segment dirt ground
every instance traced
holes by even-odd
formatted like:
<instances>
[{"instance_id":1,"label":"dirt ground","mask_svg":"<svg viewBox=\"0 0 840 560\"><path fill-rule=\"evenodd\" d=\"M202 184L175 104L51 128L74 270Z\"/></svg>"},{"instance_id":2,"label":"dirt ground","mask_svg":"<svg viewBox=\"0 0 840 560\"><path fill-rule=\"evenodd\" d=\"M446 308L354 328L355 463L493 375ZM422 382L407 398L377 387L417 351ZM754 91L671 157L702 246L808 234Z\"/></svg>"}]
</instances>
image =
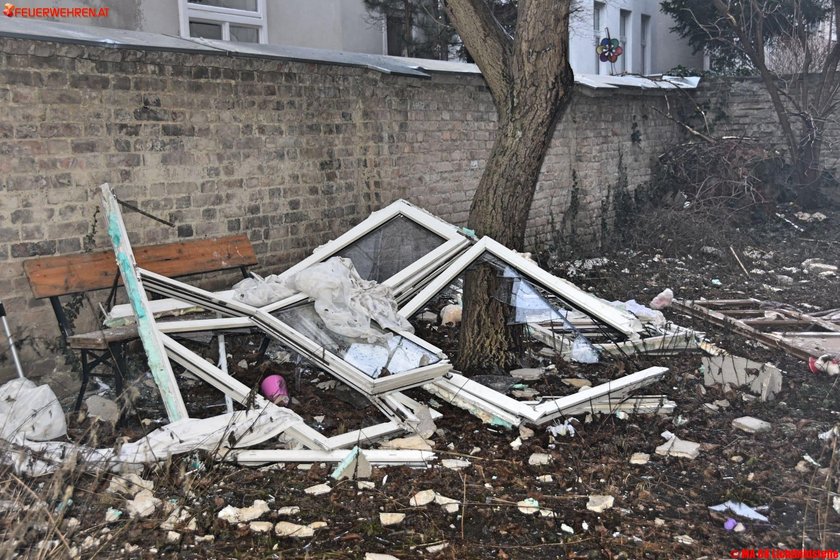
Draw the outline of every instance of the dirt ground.
<instances>
[{"instance_id":1,"label":"dirt ground","mask_svg":"<svg viewBox=\"0 0 840 560\"><path fill-rule=\"evenodd\" d=\"M398 558L494 559L577 558L584 559L777 557L785 549L840 549L840 506L833 503L839 489L837 442L822 442L817 436L838 424L840 393L834 379L810 373L803 362L667 310L666 317L680 325L705 330L710 341L735 354L772 363L785 372L783 386L775 401L762 402L742 392L702 386L701 355L637 356L604 364L558 366L558 377L572 373L598 381L657 364L671 369L662 381L640 392L666 395L677 404L674 414L576 417L574 437L550 435L544 427L533 427L533 436L482 424L478 419L417 389L408 393L443 413L432 440L438 459L457 458L471 463L461 471L445 468L437 461L424 470L401 467L374 468L370 488L329 478L332 465L274 465L261 468L234 467L198 453L149 468L142 476L155 482L154 494L163 504L148 518L105 521L108 508L125 511L125 497L105 491L111 476L84 473L71 467L52 478L28 480L3 475L0 505L1 557L65 557L74 548L85 558L364 558L366 553L390 554ZM784 302L805 311L840 307L840 279L803 274L801 263L809 257L840 265L840 212L827 210L822 223L796 220L793 207L779 209L797 228L773 214L765 222L725 225L672 210L641 217L606 249L592 254L545 255L544 262L559 274L604 298L645 302L670 286L680 299L753 297ZM232 346L231 371L248 384L270 370L286 374L294 401L291 408L328 436L382 421L378 412L337 389L318 390L316 384L330 379L325 375L269 362L252 366L257 338ZM71 421L71 435L110 445L118 435L133 439L162 422L162 412L144 378L135 409L115 432L103 427L93 438L89 419ZM225 505L246 506L264 499L271 509L260 521L326 522L309 538L284 538L220 520L216 515ZM654 455L666 430L703 446L694 460ZM754 521L708 509L729 499L760 508L769 521ZM457 512L447 513L440 505L410 506L411 496L428 488L461 504ZM184 384L195 408L219 414L222 401L204 393L199 381ZM732 428L732 419L750 415L772 423L771 430L752 435ZM160 526L175 506L187 507L195 526L175 525L176 537ZM590 495L612 495L615 505L599 514L586 508ZM402 523L383 527L379 517L382 512L406 513ZM527 498L537 501L541 513L523 514L516 504ZM332 489L326 495L310 496L303 489L326 481ZM548 465L529 465L532 453L548 453ZM639 452L651 454L647 464L630 464L630 455ZM743 524L735 532L723 528L728 516ZM703 405L724 399L730 404L713 411ZM299 513L280 515L282 506L299 506ZM729 247L737 253L749 275L740 268ZM587 257L607 260L587 267ZM519 437L523 444L516 450L510 444Z\"/></svg>"}]
</instances>

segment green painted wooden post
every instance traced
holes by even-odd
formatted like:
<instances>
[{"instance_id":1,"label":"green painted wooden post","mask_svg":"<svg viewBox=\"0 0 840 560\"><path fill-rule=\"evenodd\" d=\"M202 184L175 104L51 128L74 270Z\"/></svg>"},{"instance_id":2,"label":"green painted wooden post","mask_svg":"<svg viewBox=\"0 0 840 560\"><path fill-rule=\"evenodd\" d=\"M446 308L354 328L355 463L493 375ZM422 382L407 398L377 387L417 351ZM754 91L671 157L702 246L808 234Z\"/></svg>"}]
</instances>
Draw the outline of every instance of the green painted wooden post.
<instances>
[{"instance_id":1,"label":"green painted wooden post","mask_svg":"<svg viewBox=\"0 0 840 560\"><path fill-rule=\"evenodd\" d=\"M136 270L136 263L117 201L110 188L109 183L101 185L101 202L107 225L107 231L114 249L117 264L121 274L127 295L135 315L139 335L146 353L149 367L160 392L169 420L172 422L189 417L162 341L159 335L142 282Z\"/></svg>"}]
</instances>

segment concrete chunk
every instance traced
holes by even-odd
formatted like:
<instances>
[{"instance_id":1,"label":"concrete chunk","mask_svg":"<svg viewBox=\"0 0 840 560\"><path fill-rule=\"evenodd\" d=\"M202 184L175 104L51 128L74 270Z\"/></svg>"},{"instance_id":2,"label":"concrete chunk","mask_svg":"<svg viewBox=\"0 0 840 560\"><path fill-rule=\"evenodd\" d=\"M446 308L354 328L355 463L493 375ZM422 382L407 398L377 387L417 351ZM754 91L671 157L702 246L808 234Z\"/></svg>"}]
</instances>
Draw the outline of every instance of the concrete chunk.
<instances>
[{"instance_id":1,"label":"concrete chunk","mask_svg":"<svg viewBox=\"0 0 840 560\"><path fill-rule=\"evenodd\" d=\"M772 426L770 423L750 416L745 416L733 420L731 426L749 433L755 433L769 430Z\"/></svg>"}]
</instances>

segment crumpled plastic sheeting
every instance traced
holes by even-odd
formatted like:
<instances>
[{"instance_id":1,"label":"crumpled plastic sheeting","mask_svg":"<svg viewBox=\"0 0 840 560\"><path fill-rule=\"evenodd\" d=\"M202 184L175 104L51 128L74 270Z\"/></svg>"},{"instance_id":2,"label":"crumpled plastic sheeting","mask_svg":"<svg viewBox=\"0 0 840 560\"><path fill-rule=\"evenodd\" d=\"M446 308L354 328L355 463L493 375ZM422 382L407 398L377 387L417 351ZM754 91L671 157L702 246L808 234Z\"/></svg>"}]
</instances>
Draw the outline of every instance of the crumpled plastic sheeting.
<instances>
[{"instance_id":1,"label":"crumpled plastic sheeting","mask_svg":"<svg viewBox=\"0 0 840 560\"><path fill-rule=\"evenodd\" d=\"M253 446L278 436L294 424L302 421L301 417L288 409L269 404L261 409L234 412L204 419L195 418L179 420L151 432L146 436L134 442L127 443L118 449L108 448L95 449L67 442L32 442L19 437L12 439L10 449L0 454L0 461L13 467L17 473L32 476L39 476L52 473L66 461L75 461L95 467L119 470L120 466L155 462L165 460L171 456L199 450L212 451L221 450L231 447L241 448Z\"/></svg>"},{"instance_id":2,"label":"crumpled plastic sheeting","mask_svg":"<svg viewBox=\"0 0 840 560\"><path fill-rule=\"evenodd\" d=\"M634 298L625 302L614 301L609 304L618 309L630 312L644 323L650 323L656 326L661 326L665 325L667 321L664 315L661 311L655 310L637 302Z\"/></svg>"},{"instance_id":3,"label":"crumpled plastic sheeting","mask_svg":"<svg viewBox=\"0 0 840 560\"><path fill-rule=\"evenodd\" d=\"M295 290L288 285L289 279L282 279L277 275L271 275L264 278L259 277L247 278L244 279L233 286L235 300L250 305L257 307L261 307L288 297L294 294Z\"/></svg>"},{"instance_id":4,"label":"crumpled plastic sheeting","mask_svg":"<svg viewBox=\"0 0 840 560\"><path fill-rule=\"evenodd\" d=\"M351 338L375 342L382 340L388 336L373 330L370 324L371 318L385 329L413 332L413 328L407 319L398 314L397 305L389 288L375 282L362 279L349 259L338 257L333 257L299 272L292 277L289 284L313 299L315 310L328 329L337 334Z\"/></svg>"},{"instance_id":5,"label":"crumpled plastic sheeting","mask_svg":"<svg viewBox=\"0 0 840 560\"><path fill-rule=\"evenodd\" d=\"M66 435L66 422L63 410L54 393L48 385L37 386L30 380L20 378L11 380L0 387L0 438L7 440L19 437L32 441L47 441Z\"/></svg>"}]
</instances>

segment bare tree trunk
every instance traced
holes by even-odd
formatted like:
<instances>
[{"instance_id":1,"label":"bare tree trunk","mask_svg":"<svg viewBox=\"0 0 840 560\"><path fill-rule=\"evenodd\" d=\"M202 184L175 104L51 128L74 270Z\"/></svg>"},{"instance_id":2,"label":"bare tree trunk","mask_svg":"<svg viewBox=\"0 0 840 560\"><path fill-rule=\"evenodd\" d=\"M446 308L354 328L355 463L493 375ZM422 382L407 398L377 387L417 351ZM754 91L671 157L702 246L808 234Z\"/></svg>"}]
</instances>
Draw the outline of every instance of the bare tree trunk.
<instances>
[{"instance_id":1,"label":"bare tree trunk","mask_svg":"<svg viewBox=\"0 0 840 560\"><path fill-rule=\"evenodd\" d=\"M568 31L570 0L520 0L515 38L509 37L494 18L484 0L446 0L447 10L465 45L481 69L495 102L499 119L494 144L471 206L468 225L481 236L487 235L516 250L522 250L528 217L542 165L558 121L569 105L573 84L573 76L568 57ZM497 302L498 280L490 267L483 267L467 275L458 365L462 372L509 364L508 347L511 337L506 331L506 302Z\"/></svg>"}]
</instances>

